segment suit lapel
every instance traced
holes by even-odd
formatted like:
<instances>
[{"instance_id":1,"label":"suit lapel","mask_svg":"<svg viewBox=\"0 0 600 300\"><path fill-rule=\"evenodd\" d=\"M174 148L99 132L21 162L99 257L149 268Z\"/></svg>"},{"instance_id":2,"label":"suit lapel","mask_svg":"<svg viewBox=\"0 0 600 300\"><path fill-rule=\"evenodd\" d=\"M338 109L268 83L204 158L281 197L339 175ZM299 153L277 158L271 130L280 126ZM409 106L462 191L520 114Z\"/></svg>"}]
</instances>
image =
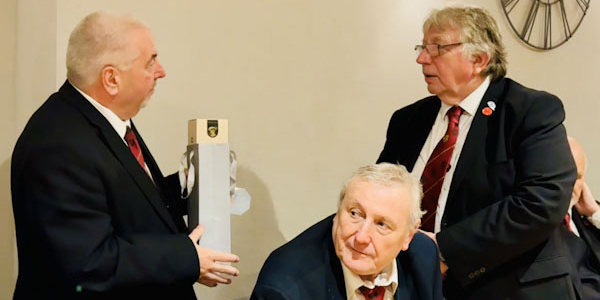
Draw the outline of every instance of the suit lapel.
<instances>
[{"instance_id":1,"label":"suit lapel","mask_svg":"<svg viewBox=\"0 0 600 300\"><path fill-rule=\"evenodd\" d=\"M141 136L138 132L132 120L131 121L132 129L138 138L141 150L144 156L145 162L154 180L154 186L159 192L161 197L164 201L162 207L166 204L174 205L173 200L167 190L168 187L165 184L165 180L163 180L164 177L157 164ZM176 228L178 232L185 232L187 229L185 224L180 216L173 215L171 218L167 218L168 221L172 221Z\"/></svg>"},{"instance_id":2,"label":"suit lapel","mask_svg":"<svg viewBox=\"0 0 600 300\"><path fill-rule=\"evenodd\" d=\"M475 159L482 159L478 156L483 154L481 150L485 148L486 135L488 131L488 124L490 119L496 117L496 112L498 112L502 104L501 94L504 86L504 79L492 82L484 95L475 114L464 144L453 176L451 185L447 200L447 205L451 202L458 188L465 177L468 174L472 164ZM483 115L482 111L487 105L488 101L493 101L496 105L495 112L490 116Z\"/></svg>"},{"instance_id":3,"label":"suit lapel","mask_svg":"<svg viewBox=\"0 0 600 300\"><path fill-rule=\"evenodd\" d=\"M98 128L101 137L107 146L121 163L146 197L157 213L174 233L178 231L160 196L153 182L145 172L139 165L122 139L106 119L78 92L67 82L61 87L60 92L65 95L64 99L77 108L90 122L94 126Z\"/></svg>"}]
</instances>

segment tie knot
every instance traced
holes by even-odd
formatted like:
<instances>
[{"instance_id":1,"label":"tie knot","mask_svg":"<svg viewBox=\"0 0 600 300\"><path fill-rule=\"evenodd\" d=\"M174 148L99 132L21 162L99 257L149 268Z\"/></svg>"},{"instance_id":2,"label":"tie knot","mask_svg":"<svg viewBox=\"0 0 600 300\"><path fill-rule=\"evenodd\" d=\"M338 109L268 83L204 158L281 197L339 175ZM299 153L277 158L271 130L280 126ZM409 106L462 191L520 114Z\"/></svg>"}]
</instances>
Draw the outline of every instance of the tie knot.
<instances>
[{"instance_id":1,"label":"tie knot","mask_svg":"<svg viewBox=\"0 0 600 300\"><path fill-rule=\"evenodd\" d=\"M371 289L364 286L361 286L359 289L360 291L367 300L382 300L385 293L385 287L383 286L376 286L375 288Z\"/></svg>"},{"instance_id":2,"label":"tie knot","mask_svg":"<svg viewBox=\"0 0 600 300\"><path fill-rule=\"evenodd\" d=\"M454 106L448 110L447 115L449 119L450 122L453 122L458 123L458 121L463 112L463 109L459 106Z\"/></svg>"},{"instance_id":3,"label":"tie knot","mask_svg":"<svg viewBox=\"0 0 600 300\"><path fill-rule=\"evenodd\" d=\"M135 134L134 133L130 126L127 126L126 128L126 132L124 138L128 143L130 143L136 140Z\"/></svg>"}]
</instances>

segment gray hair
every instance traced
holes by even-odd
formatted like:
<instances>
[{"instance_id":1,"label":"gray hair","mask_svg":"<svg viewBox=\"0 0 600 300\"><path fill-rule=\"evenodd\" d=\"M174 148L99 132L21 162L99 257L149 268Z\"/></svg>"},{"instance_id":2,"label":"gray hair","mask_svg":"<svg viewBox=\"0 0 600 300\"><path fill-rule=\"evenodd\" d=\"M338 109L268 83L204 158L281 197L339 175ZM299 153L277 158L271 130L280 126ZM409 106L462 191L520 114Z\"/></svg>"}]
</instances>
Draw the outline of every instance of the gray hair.
<instances>
[{"instance_id":1,"label":"gray hair","mask_svg":"<svg viewBox=\"0 0 600 300\"><path fill-rule=\"evenodd\" d=\"M108 65L112 65L122 70L126 70L130 67L130 63L139 55L138 50L134 47L130 41L130 36L131 32L137 29L149 29L146 25L130 16L112 14L104 12L94 12L85 17L74 29L71 34L69 39L66 56L67 78L70 82L80 88L84 88L94 83L103 68Z\"/></svg>"},{"instance_id":2,"label":"gray hair","mask_svg":"<svg viewBox=\"0 0 600 300\"><path fill-rule=\"evenodd\" d=\"M470 58L477 53L485 53L491 58L488 64L481 74L487 76L491 76L491 81L504 77L507 71L507 66L506 53L498 27L495 20L488 11L482 8L471 6L452 6L437 10L433 10L423 25L423 33L433 28L443 31L449 29L457 29L461 31L461 36L464 42L463 47L465 55Z\"/></svg>"},{"instance_id":3,"label":"gray hair","mask_svg":"<svg viewBox=\"0 0 600 300\"><path fill-rule=\"evenodd\" d=\"M419 180L410 174L404 166L388 163L382 163L364 166L355 171L351 177L347 180L345 182L340 192L338 206L342 203L350 184L358 180L373 182L388 186L395 183L401 184L408 189L409 195L411 195L410 203L409 207L410 211L409 227L413 227L419 221L424 213L421 209L422 188Z\"/></svg>"}]
</instances>

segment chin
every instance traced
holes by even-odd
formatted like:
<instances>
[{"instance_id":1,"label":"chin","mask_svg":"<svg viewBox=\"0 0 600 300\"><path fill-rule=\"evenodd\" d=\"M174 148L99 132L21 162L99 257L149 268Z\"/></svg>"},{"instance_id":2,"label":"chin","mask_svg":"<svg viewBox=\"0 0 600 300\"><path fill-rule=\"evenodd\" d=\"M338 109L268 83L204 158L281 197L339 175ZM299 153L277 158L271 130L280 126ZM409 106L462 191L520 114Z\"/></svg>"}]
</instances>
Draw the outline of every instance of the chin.
<instances>
[{"instance_id":1,"label":"chin","mask_svg":"<svg viewBox=\"0 0 600 300\"><path fill-rule=\"evenodd\" d=\"M140 108L145 108L148 104L150 100L150 96L149 96L143 100L140 106Z\"/></svg>"},{"instance_id":2,"label":"chin","mask_svg":"<svg viewBox=\"0 0 600 300\"><path fill-rule=\"evenodd\" d=\"M365 258L353 259L351 253L347 256L342 257L342 263L356 275L369 275L375 273L375 268L374 264L370 258Z\"/></svg>"},{"instance_id":3,"label":"chin","mask_svg":"<svg viewBox=\"0 0 600 300\"><path fill-rule=\"evenodd\" d=\"M440 91L440 89L435 86L429 85L428 84L427 89L430 94L433 94L437 95Z\"/></svg>"}]
</instances>

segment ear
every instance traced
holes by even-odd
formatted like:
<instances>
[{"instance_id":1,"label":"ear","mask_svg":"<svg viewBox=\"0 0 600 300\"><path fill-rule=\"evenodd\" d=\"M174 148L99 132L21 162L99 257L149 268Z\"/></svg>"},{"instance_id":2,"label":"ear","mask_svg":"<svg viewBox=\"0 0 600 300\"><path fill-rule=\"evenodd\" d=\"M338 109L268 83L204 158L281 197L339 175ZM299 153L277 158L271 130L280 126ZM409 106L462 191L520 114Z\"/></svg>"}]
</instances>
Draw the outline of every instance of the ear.
<instances>
[{"instance_id":1,"label":"ear","mask_svg":"<svg viewBox=\"0 0 600 300\"><path fill-rule=\"evenodd\" d=\"M490 58L488 54L484 52L479 53L475 54L472 57L473 67L473 71L474 75L479 76L482 74L483 70L487 67L490 60Z\"/></svg>"},{"instance_id":2,"label":"ear","mask_svg":"<svg viewBox=\"0 0 600 300\"><path fill-rule=\"evenodd\" d=\"M121 81L120 75L118 69L112 66L107 66L102 69L101 74L101 79L102 85L105 90L109 95L113 96L117 95L120 89L120 85Z\"/></svg>"},{"instance_id":3,"label":"ear","mask_svg":"<svg viewBox=\"0 0 600 300\"><path fill-rule=\"evenodd\" d=\"M414 228L410 228L407 236L405 241L403 242L401 250L404 251L408 250L410 243L414 237L420 226L421 222L420 218L413 227Z\"/></svg>"}]
</instances>

